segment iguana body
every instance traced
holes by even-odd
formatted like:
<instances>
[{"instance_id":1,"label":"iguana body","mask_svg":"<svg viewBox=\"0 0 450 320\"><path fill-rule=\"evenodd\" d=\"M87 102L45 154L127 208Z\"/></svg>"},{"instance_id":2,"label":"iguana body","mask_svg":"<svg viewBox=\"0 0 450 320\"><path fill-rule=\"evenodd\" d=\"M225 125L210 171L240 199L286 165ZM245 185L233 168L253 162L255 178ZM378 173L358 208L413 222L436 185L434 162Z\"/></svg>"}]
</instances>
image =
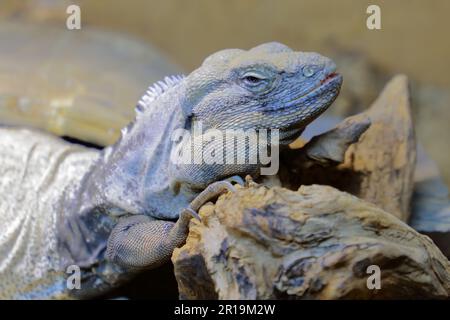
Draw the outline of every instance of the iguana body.
<instances>
[{"instance_id":1,"label":"iguana body","mask_svg":"<svg viewBox=\"0 0 450 320\"><path fill-rule=\"evenodd\" d=\"M56 232L57 225L63 222L67 212L64 207L63 194L74 192L90 166L98 157L98 152L76 145L67 143L51 135L26 129L0 128L0 194L0 298L34 298L61 297L65 296L66 280L63 272L60 272L61 256L58 251Z\"/></svg>"},{"instance_id":2,"label":"iguana body","mask_svg":"<svg viewBox=\"0 0 450 320\"><path fill-rule=\"evenodd\" d=\"M204 202L227 189L233 188L229 182L218 181L236 175L257 174L261 164L174 164L170 157L174 146L171 138L174 131L181 128L191 130L200 121L205 129L280 129L280 144L287 144L300 134L307 124L328 108L338 94L342 79L336 72L332 61L315 53L294 52L286 46L276 43L268 43L248 51L233 49L221 51L207 58L202 66L185 78L177 77L168 78L152 88L139 102L136 120L123 131L121 139L114 145L102 151L96 151L70 144L44 134L26 130L0 129L0 296L8 298L87 297L101 293L118 284L140 269L153 267L167 261L175 247L183 243L187 233L189 220ZM81 290L66 289L65 267L76 264L82 271ZM212 145L204 143L202 149Z\"/></svg>"}]
</instances>

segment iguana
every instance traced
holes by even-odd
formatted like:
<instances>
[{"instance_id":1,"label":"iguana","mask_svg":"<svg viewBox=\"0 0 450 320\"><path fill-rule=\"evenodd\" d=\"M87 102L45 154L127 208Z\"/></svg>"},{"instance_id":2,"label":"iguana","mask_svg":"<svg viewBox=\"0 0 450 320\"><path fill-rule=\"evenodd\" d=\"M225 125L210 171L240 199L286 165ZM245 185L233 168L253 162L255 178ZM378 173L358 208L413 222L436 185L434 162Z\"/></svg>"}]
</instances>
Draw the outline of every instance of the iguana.
<instances>
[{"instance_id":1,"label":"iguana","mask_svg":"<svg viewBox=\"0 0 450 320\"><path fill-rule=\"evenodd\" d=\"M279 43L266 43L249 50L231 49L223 50L209 56L200 67L187 76L172 76L152 86L138 103L136 119L122 131L121 138L115 144L100 151L69 143L42 132L4 127L0 131L0 298L85 298L100 294L124 281L140 270L154 267L168 261L174 249L185 241L191 217L199 218L196 212L202 204L226 190L233 191L233 176L256 175L262 164L233 164L213 165L204 163L176 164L170 159L173 148L187 142L172 141L171 137L174 131L183 128L191 131L200 121L205 129L279 129L280 145L286 145L299 136L306 126L330 106L338 94L342 80L331 60L316 53L296 52ZM81 288L69 290L67 286L67 272L69 266L78 266L81 272Z\"/></svg>"}]
</instances>

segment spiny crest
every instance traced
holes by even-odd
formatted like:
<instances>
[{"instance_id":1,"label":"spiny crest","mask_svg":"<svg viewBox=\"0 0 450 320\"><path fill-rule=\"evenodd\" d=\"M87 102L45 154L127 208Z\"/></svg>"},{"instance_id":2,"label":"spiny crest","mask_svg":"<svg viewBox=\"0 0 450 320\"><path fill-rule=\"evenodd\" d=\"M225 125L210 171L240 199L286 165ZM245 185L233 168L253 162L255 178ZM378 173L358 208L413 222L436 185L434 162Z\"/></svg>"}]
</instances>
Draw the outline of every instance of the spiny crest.
<instances>
[{"instance_id":1,"label":"spiny crest","mask_svg":"<svg viewBox=\"0 0 450 320\"><path fill-rule=\"evenodd\" d=\"M171 76L167 76L161 81L159 81L150 86L145 93L138 102L136 108L136 112L139 113L143 111L148 107L151 102L155 100L170 88L174 87L176 85L182 81L186 77L183 75L175 75Z\"/></svg>"},{"instance_id":2,"label":"spiny crest","mask_svg":"<svg viewBox=\"0 0 450 320\"><path fill-rule=\"evenodd\" d=\"M136 116L135 120L131 122L126 126L121 129L121 136L119 141L123 139L131 130L142 112L147 109L148 106L165 92L169 89L175 86L182 81L186 77L183 75L173 75L171 76L167 76L161 81L159 81L150 86L145 93L138 102L135 109L136 111Z\"/></svg>"}]
</instances>

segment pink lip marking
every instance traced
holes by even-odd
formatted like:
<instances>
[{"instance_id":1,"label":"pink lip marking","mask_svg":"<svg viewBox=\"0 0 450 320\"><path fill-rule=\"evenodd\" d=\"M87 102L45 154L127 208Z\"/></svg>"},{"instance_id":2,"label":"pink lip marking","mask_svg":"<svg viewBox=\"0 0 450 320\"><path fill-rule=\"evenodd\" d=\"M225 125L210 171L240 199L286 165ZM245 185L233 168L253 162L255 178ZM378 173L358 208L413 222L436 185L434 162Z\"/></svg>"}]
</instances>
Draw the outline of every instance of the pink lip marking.
<instances>
[{"instance_id":1,"label":"pink lip marking","mask_svg":"<svg viewBox=\"0 0 450 320\"><path fill-rule=\"evenodd\" d=\"M321 81L321 85L324 84L324 83L338 75L338 74L334 72L332 73L331 73Z\"/></svg>"}]
</instances>

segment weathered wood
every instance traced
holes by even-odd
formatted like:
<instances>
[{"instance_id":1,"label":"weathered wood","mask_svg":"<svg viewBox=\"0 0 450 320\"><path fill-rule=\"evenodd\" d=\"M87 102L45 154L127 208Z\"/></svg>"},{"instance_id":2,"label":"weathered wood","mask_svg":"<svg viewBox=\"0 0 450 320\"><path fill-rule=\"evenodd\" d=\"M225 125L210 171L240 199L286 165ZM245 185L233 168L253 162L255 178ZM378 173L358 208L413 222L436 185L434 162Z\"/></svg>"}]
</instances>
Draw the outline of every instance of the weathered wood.
<instances>
[{"instance_id":1,"label":"weathered wood","mask_svg":"<svg viewBox=\"0 0 450 320\"><path fill-rule=\"evenodd\" d=\"M290 189L297 189L300 185L316 183L333 186L341 190L349 192L376 205L393 214L402 220L407 222L410 212L410 203L413 190L413 177L416 155L416 145L409 101L408 79L401 75L393 78L370 108L364 114L359 115L350 122L354 129L359 120L362 129L367 121L366 116L370 119L371 125L358 141L349 147L346 153L344 162L337 166L323 166L323 161L319 160L315 166L301 160L305 152L301 149L296 152L292 150L282 154L280 165L280 177L282 185ZM334 142L331 138L329 145L340 146L336 142L343 138L339 133L346 127L342 125L331 131L337 138ZM313 149L318 150L325 147L331 149L327 145L313 138L310 143L320 144ZM349 144L345 144L338 150L342 150ZM320 156L326 158L325 154L321 151ZM304 148L308 147L308 142Z\"/></svg>"},{"instance_id":2,"label":"weathered wood","mask_svg":"<svg viewBox=\"0 0 450 320\"><path fill-rule=\"evenodd\" d=\"M337 163L342 163L345 158L345 154L349 146L354 143L357 142L361 135L369 128L371 123L368 116L364 114L358 114L358 115L347 118L343 121L335 128L320 135L314 137L305 145L304 150L307 157L322 164Z\"/></svg>"},{"instance_id":3,"label":"weathered wood","mask_svg":"<svg viewBox=\"0 0 450 320\"><path fill-rule=\"evenodd\" d=\"M222 195L216 203L203 206L200 212L202 222L192 220L186 244L174 252L172 259L181 299L217 299L276 299L295 298L299 299L392 298L447 298L450 292L450 263L428 237L420 234L390 214L367 202L328 186L303 186L297 192L278 187L270 188L252 184L248 187L238 189L236 193ZM367 289L368 276L367 267L377 265L381 271L381 289Z\"/></svg>"},{"instance_id":4,"label":"weathered wood","mask_svg":"<svg viewBox=\"0 0 450 320\"><path fill-rule=\"evenodd\" d=\"M252 183L234 193L221 196L216 203L203 206L200 212L203 222L193 221L186 244L174 252L172 259L181 299L240 299L297 298L301 299L392 298L448 298L450 293L450 263L429 238L417 232L399 220L407 221L409 214L416 154L414 133L411 116L407 78L398 75L390 82L368 111L345 120L334 129L313 138L299 149L286 151L281 156L279 179L284 189L271 182L271 189ZM368 289L368 266L378 266L381 271L381 289ZM329 186L347 191L362 198L358 198ZM331 186L305 185L318 183Z\"/></svg>"}]
</instances>

